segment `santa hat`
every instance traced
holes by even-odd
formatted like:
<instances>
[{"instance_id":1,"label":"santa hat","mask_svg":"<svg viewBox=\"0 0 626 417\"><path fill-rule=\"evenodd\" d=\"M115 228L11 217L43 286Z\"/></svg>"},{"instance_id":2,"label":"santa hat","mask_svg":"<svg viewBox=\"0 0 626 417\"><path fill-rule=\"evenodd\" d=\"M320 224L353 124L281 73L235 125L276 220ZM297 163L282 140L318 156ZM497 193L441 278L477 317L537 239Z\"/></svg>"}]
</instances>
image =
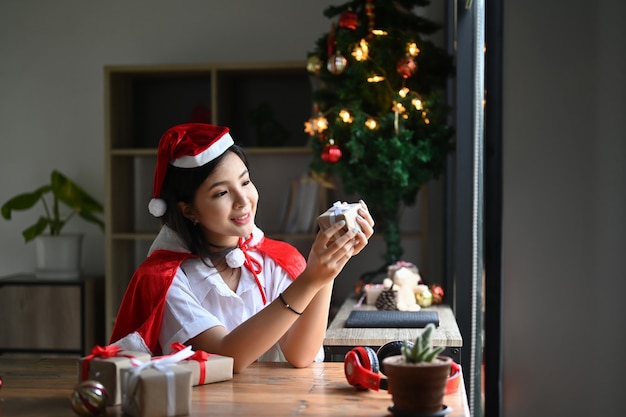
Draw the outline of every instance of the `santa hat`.
<instances>
[{"instance_id":1,"label":"santa hat","mask_svg":"<svg viewBox=\"0 0 626 417\"><path fill-rule=\"evenodd\" d=\"M166 203L160 196L168 165L172 165L181 168L193 168L202 166L223 154L234 142L229 133L229 128L200 123L188 123L174 126L166 131L159 141L156 167L154 176L153 197L148 205L149 211L154 217L160 217L164 215L167 209Z\"/></svg>"}]
</instances>

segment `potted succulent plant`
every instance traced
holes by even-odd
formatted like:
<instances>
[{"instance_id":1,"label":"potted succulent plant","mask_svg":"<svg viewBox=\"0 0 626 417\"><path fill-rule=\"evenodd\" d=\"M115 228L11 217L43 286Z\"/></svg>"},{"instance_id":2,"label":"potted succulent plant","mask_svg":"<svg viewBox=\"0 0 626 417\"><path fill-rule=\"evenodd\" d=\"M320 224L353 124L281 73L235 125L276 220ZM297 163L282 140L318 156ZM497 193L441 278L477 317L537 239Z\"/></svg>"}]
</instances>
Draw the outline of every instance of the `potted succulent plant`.
<instances>
[{"instance_id":1,"label":"potted succulent plant","mask_svg":"<svg viewBox=\"0 0 626 417\"><path fill-rule=\"evenodd\" d=\"M390 410L395 416L435 415L439 416L447 414L450 410L443 402L448 378L450 374L452 358L440 355L445 347L432 347L432 336L435 326L430 322L421 334L417 336L414 343L404 342L400 355L395 355L383 359L384 370L388 380L388 390L392 397L393 405Z\"/></svg>"},{"instance_id":2,"label":"potted succulent plant","mask_svg":"<svg viewBox=\"0 0 626 417\"><path fill-rule=\"evenodd\" d=\"M40 201L43 207L43 215L39 217L36 223L23 230L22 234L26 243L34 240L36 245L37 260L36 277L62 277L73 278L79 276L82 239L82 234L61 234L63 229L70 219L77 215L88 222L96 224L100 229L104 231L104 222L100 216L103 211L103 205L90 195L74 182L57 170L53 170L50 179L50 183L42 186L31 192L22 193L11 198L3 204L0 210L3 218L10 221L13 211L22 211L30 209ZM61 207L61 203L67 207L64 211Z\"/></svg>"}]
</instances>

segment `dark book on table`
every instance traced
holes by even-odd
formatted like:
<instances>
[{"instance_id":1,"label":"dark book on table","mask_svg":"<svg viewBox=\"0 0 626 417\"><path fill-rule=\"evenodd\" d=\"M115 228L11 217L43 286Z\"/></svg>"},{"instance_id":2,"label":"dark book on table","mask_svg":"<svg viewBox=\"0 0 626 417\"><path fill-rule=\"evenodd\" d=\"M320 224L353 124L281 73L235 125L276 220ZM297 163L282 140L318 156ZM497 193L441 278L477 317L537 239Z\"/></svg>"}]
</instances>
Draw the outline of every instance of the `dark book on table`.
<instances>
[{"instance_id":1,"label":"dark book on table","mask_svg":"<svg viewBox=\"0 0 626 417\"><path fill-rule=\"evenodd\" d=\"M438 312L429 310L411 311L377 310L352 310L346 322L345 327L352 328L424 328L428 323L432 323L438 327L439 325L439 319Z\"/></svg>"}]
</instances>

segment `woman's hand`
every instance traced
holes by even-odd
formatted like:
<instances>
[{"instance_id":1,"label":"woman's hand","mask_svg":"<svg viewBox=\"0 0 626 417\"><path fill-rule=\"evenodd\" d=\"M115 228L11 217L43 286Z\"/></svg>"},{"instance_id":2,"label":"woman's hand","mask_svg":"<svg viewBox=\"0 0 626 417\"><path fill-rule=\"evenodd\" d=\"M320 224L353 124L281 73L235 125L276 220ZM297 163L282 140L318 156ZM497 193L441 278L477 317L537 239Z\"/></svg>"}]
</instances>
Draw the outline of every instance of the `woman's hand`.
<instances>
[{"instance_id":1,"label":"woman's hand","mask_svg":"<svg viewBox=\"0 0 626 417\"><path fill-rule=\"evenodd\" d=\"M315 240L312 245L307 262L307 269L312 276L320 279L326 282L332 281L341 271L351 257L359 253L368 243L368 239L372 236L374 223L365 203L361 199L357 218L356 220L361 230L349 230L342 234L341 231L345 225L345 221L340 221L323 231L318 232Z\"/></svg>"},{"instance_id":2,"label":"woman's hand","mask_svg":"<svg viewBox=\"0 0 626 417\"><path fill-rule=\"evenodd\" d=\"M361 207L358 211L359 215L356 220L362 230L356 235L357 243L355 246L353 256L359 253L368 243L369 238L373 235L375 223L369 212L368 208L366 204L363 200L359 200Z\"/></svg>"},{"instance_id":3,"label":"woman's hand","mask_svg":"<svg viewBox=\"0 0 626 417\"><path fill-rule=\"evenodd\" d=\"M307 261L307 266L303 275L310 277L315 280L320 280L322 284L332 281L339 273L343 268L349 259L354 255L355 247L357 244L356 236L358 231L353 230L349 230L342 234L341 232L345 225L345 221L341 220L324 231L319 231L309 253Z\"/></svg>"}]
</instances>

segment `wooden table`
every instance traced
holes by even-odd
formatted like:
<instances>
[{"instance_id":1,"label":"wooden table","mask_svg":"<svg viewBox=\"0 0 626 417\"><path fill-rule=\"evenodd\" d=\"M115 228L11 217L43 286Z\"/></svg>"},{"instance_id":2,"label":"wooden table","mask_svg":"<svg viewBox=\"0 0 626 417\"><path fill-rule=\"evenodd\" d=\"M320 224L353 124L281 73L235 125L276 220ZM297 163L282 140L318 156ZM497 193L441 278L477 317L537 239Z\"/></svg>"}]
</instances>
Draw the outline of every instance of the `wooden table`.
<instances>
[{"instance_id":1,"label":"wooden table","mask_svg":"<svg viewBox=\"0 0 626 417\"><path fill-rule=\"evenodd\" d=\"M313 363L309 368L296 369L285 363L256 363L229 381L199 386L192 389L192 416L245 416L274 417L300 415L305 416L392 416L388 409L391 404L391 396L385 391L358 391L346 382L342 363ZM75 415L70 406L69 397L77 381L77 358L13 358L0 355L0 376L3 382L0 392L0 416L21 417L29 416L68 417ZM446 417L470 417L464 386L461 382L458 392L445 396L444 403L453 409ZM122 416L121 406L107 408L107 416Z\"/></svg>"},{"instance_id":2,"label":"wooden table","mask_svg":"<svg viewBox=\"0 0 626 417\"><path fill-rule=\"evenodd\" d=\"M417 328L345 328L345 323L351 311L356 309L361 310L376 310L376 306L364 304L358 305L355 297L348 297L339 310L327 329L324 341L327 360L332 361L342 361L346 352L356 346L368 346L376 349L388 342L400 340L413 340L424 330ZM462 337L453 313L450 307L442 304L430 306L424 309L438 311L440 323L433 335L433 344L437 346L446 346L444 354L453 358L456 362L460 363L461 348L463 344Z\"/></svg>"}]
</instances>

